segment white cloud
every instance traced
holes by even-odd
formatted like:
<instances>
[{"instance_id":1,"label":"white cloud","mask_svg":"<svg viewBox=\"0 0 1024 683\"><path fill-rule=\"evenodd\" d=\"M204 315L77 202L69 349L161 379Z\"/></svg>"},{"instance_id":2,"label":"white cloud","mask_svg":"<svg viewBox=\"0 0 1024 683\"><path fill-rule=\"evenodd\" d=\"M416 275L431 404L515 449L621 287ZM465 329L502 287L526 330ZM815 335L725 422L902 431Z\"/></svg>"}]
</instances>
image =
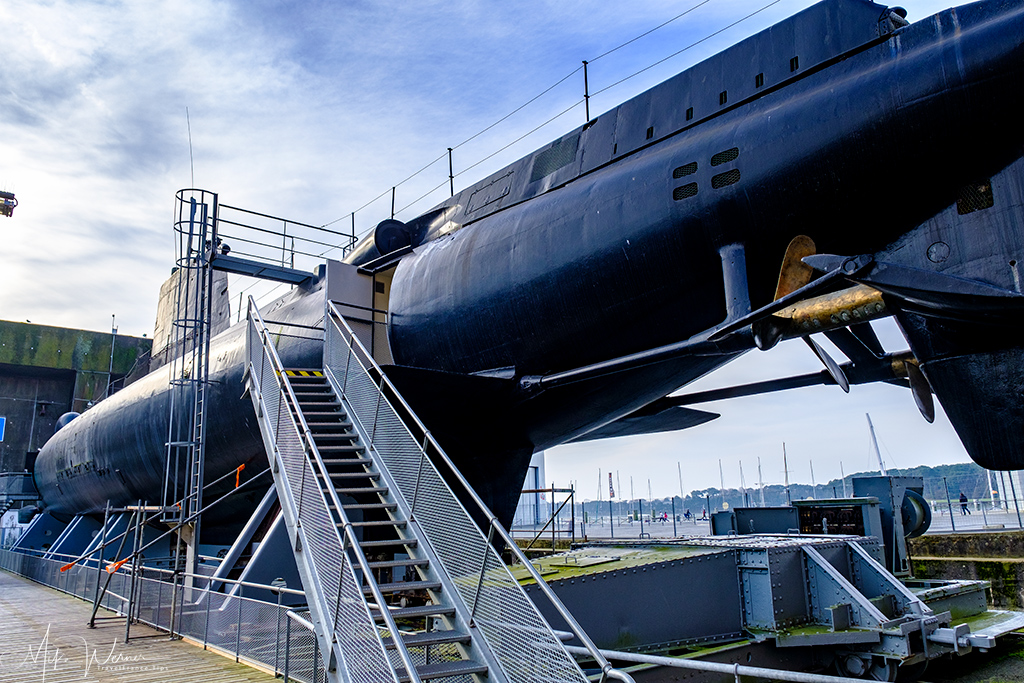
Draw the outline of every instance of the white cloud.
<instances>
[{"instance_id":1,"label":"white cloud","mask_svg":"<svg viewBox=\"0 0 1024 683\"><path fill-rule=\"evenodd\" d=\"M159 285L172 265L171 209L175 190L192 185L185 108L190 113L196 185L216 191L231 204L319 225L345 215L540 92L591 59L698 3L669 2L397 2L91 2L6 0L0 7L0 55L0 186L15 191L21 203L12 219L0 220L0 318L104 330L115 312L123 334L151 333ZM819 480L833 475L826 460L862 460L863 411L879 406L878 429L901 459L916 460L901 432L919 439L910 398L856 388L851 396L832 399L828 388L724 404L722 419L686 433L562 449L550 455L548 472L583 482L604 461L673 484L675 460L685 460L697 487L717 482L717 459L744 459L750 480L755 455L775 458L784 439L804 458L822 458ZM591 66L591 87L594 92L769 3L713 1ZM807 0L785 0L684 54L593 99L593 113L604 111L696 61L810 4ZM578 72L541 101L455 152L456 173L582 98L582 74ZM772 376L816 369L811 359L783 351L749 356L712 381L717 387L771 368ZM533 136L458 178L465 185L578 125L584 115L579 107ZM447 179L446 161L398 189L399 208ZM938 426L935 453L963 454L950 429ZM388 197L356 216L361 229L387 216ZM910 2L911 19L942 8L935 2ZM422 202L408 213L427 208L443 194Z\"/></svg>"}]
</instances>

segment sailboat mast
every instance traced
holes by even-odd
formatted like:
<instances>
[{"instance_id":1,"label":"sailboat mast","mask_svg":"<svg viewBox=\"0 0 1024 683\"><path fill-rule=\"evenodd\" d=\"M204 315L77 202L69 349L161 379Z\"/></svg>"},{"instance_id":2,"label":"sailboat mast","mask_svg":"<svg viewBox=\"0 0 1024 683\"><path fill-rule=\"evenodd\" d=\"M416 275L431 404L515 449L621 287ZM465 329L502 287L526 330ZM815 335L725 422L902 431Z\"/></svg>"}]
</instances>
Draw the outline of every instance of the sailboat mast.
<instances>
[{"instance_id":1,"label":"sailboat mast","mask_svg":"<svg viewBox=\"0 0 1024 683\"><path fill-rule=\"evenodd\" d=\"M887 476L887 471L882 458L877 441L874 428L869 414L866 413L867 421L868 422L871 439L872 444L880 467L880 471L883 476Z\"/></svg>"}]
</instances>

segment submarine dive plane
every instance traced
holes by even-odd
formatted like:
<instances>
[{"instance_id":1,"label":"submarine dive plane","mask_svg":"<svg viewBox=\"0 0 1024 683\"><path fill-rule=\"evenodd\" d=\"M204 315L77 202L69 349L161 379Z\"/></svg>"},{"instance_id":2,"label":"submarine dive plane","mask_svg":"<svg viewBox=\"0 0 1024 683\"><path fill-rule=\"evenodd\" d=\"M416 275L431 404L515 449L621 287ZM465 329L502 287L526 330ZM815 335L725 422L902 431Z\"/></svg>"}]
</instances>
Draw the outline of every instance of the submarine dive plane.
<instances>
[{"instance_id":1,"label":"submarine dive plane","mask_svg":"<svg viewBox=\"0 0 1024 683\"><path fill-rule=\"evenodd\" d=\"M387 287L386 326L391 361L384 370L487 503L503 519L511 518L531 453L567 442L681 429L718 416L688 406L700 398L669 395L749 350L770 348L782 338L803 337L823 361L829 383L886 382L908 386L927 418L936 395L973 460L990 469L1024 469L1024 347L1021 278L1024 256L1024 131L1016 103L1024 72L1024 1L984 0L909 23L903 10L860 0L825 0L721 52L590 121L408 221L385 220L344 258ZM38 455L34 476L47 510L59 514L98 512L107 504L152 499L163 483L171 393L164 367L105 400L54 434ZM253 408L241 395L244 360L244 323L217 336L211 345L207 475L210 480L264 455ZM314 277L263 310L265 318L315 326L324 316L324 283ZM282 337L279 349L287 367L319 367L322 350L317 341ZM885 354L869 322L894 315L910 347L905 354ZM842 364L827 356L811 335L824 334L850 359Z\"/></svg>"}]
</instances>

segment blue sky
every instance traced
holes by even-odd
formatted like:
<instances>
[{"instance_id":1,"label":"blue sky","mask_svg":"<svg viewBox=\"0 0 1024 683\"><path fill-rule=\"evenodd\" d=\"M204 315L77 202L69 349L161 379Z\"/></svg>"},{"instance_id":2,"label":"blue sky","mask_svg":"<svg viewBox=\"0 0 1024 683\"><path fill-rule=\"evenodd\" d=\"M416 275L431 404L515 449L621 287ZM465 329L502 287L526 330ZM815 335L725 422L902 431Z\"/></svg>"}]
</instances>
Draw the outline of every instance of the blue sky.
<instances>
[{"instance_id":1,"label":"blue sky","mask_svg":"<svg viewBox=\"0 0 1024 683\"><path fill-rule=\"evenodd\" d=\"M318 225L340 219L572 73L547 95L495 128L455 149L456 186L465 186L580 124L584 116L581 103L522 141L476 166L471 166L574 104L582 97L581 59L590 60L590 86L593 93L695 42L682 54L592 98L591 113L599 114L699 60L811 4L805 0L600 2L596 1L447 2L83 2L6 0L0 7L0 55L0 188L16 192L20 203L13 219L0 219L0 319L104 330L115 313L122 334L152 334L158 289L173 264L171 219L174 191L193 185L186 114L189 110L195 186L219 192L223 202ZM656 496L677 491L676 461L683 462L686 490L718 484L718 458L724 462L727 486L737 486L740 459L750 484L760 455L766 482L782 481L781 444L786 441L794 478L808 482L811 458L818 482L839 475L840 460L848 473L871 467L864 412L871 412L881 439L898 466L968 459L943 414L930 427L919 417L908 392L884 386L854 388L848 397L835 388L801 390L712 406L723 418L688 432L560 448L548 454L548 477L562 485L577 479L588 497L596 494L597 469L651 482ZM753 353L700 383L704 388L819 369L803 344L786 344L767 354ZM402 208L447 179L446 159L398 188L397 205ZM389 215L390 196L356 213L357 228L366 229ZM904 2L913 21L945 8L944 2ZM691 13L605 57L594 58L691 8ZM444 197L443 189L398 213L411 219ZM887 335L891 350L905 347L892 327ZM273 296L257 286L250 293Z\"/></svg>"}]
</instances>

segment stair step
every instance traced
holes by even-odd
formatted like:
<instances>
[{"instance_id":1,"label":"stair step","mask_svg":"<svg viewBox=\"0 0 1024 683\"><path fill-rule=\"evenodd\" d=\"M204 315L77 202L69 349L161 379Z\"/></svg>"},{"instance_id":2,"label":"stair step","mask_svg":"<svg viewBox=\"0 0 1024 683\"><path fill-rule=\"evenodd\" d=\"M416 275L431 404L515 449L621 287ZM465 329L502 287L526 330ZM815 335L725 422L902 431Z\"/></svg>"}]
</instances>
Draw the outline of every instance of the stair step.
<instances>
[{"instance_id":1,"label":"stair step","mask_svg":"<svg viewBox=\"0 0 1024 683\"><path fill-rule=\"evenodd\" d=\"M339 433L346 434L352 429L352 422L312 422L306 419L306 426L317 436L328 436L333 430ZM341 413L333 413L330 415L341 415Z\"/></svg>"},{"instance_id":2,"label":"stair step","mask_svg":"<svg viewBox=\"0 0 1024 683\"><path fill-rule=\"evenodd\" d=\"M374 527L379 528L383 527L402 528L406 528L407 524L405 521L387 520L374 520L370 521L350 522L353 527L367 528ZM342 523L335 524L340 528L345 525Z\"/></svg>"},{"instance_id":3,"label":"stair step","mask_svg":"<svg viewBox=\"0 0 1024 683\"><path fill-rule=\"evenodd\" d=\"M413 538L409 539L391 539L385 540L363 541L359 543L360 547L364 549L371 548L377 548L403 546L409 548L415 548L418 544L418 540Z\"/></svg>"},{"instance_id":4,"label":"stair step","mask_svg":"<svg viewBox=\"0 0 1024 683\"><path fill-rule=\"evenodd\" d=\"M337 401L321 401L317 402L305 401L299 401L299 407L304 418L327 416L337 416L343 418L347 417L346 413L342 411L343 405Z\"/></svg>"},{"instance_id":5,"label":"stair step","mask_svg":"<svg viewBox=\"0 0 1024 683\"><path fill-rule=\"evenodd\" d=\"M412 634L402 634L402 640L406 647L423 647L431 645L454 643L469 643L472 638L468 633L457 631L431 631ZM386 649L395 649L397 646L393 638L383 638L382 641Z\"/></svg>"},{"instance_id":6,"label":"stair step","mask_svg":"<svg viewBox=\"0 0 1024 683\"><path fill-rule=\"evenodd\" d=\"M395 560L371 562L368 563L369 567L373 569L384 568L394 568L406 566L412 566L427 567L429 564L429 560L424 558L411 558L403 560Z\"/></svg>"},{"instance_id":7,"label":"stair step","mask_svg":"<svg viewBox=\"0 0 1024 683\"><path fill-rule=\"evenodd\" d=\"M441 605L428 605L390 609L388 610L394 619L408 619L432 616L446 616L455 614L455 608L451 606ZM383 620L383 616L378 607L370 607L371 611L375 620Z\"/></svg>"},{"instance_id":8,"label":"stair step","mask_svg":"<svg viewBox=\"0 0 1024 683\"><path fill-rule=\"evenodd\" d=\"M452 662L442 662L415 667L420 680L430 680L442 678L478 674L486 674L488 670L487 666L473 661L464 660ZM400 682L411 681L404 668L397 668L396 672Z\"/></svg>"},{"instance_id":9,"label":"stair step","mask_svg":"<svg viewBox=\"0 0 1024 683\"><path fill-rule=\"evenodd\" d=\"M321 431L314 429L310 427L314 440L318 443L328 441L353 441L359 438L359 435L351 432L338 432L334 433Z\"/></svg>"},{"instance_id":10,"label":"stair step","mask_svg":"<svg viewBox=\"0 0 1024 683\"><path fill-rule=\"evenodd\" d=\"M416 590L435 590L441 588L441 582L437 581L409 581L407 582L384 583L377 586L382 593L389 593L401 591ZM372 589L368 586L363 586L362 591L367 594L371 593Z\"/></svg>"},{"instance_id":11,"label":"stair step","mask_svg":"<svg viewBox=\"0 0 1024 683\"><path fill-rule=\"evenodd\" d=\"M345 495L353 495L375 493L382 495L386 495L389 490L387 487L359 487L357 488L337 488L335 489L337 493Z\"/></svg>"},{"instance_id":12,"label":"stair step","mask_svg":"<svg viewBox=\"0 0 1024 683\"><path fill-rule=\"evenodd\" d=\"M346 510L383 510L392 511L397 509L397 503L359 503L357 504L343 504L342 508Z\"/></svg>"},{"instance_id":13,"label":"stair step","mask_svg":"<svg viewBox=\"0 0 1024 683\"><path fill-rule=\"evenodd\" d=\"M331 479L364 479L376 481L380 478L380 473L372 473L363 471L361 472L353 472L331 473L329 475Z\"/></svg>"},{"instance_id":14,"label":"stair step","mask_svg":"<svg viewBox=\"0 0 1024 683\"><path fill-rule=\"evenodd\" d=\"M319 446L318 444L318 450L322 453L361 453L366 449L361 445L331 445Z\"/></svg>"},{"instance_id":15,"label":"stair step","mask_svg":"<svg viewBox=\"0 0 1024 683\"><path fill-rule=\"evenodd\" d=\"M326 465L365 465L372 464L372 459L366 458L352 457L354 458L322 458L322 462Z\"/></svg>"}]
</instances>

